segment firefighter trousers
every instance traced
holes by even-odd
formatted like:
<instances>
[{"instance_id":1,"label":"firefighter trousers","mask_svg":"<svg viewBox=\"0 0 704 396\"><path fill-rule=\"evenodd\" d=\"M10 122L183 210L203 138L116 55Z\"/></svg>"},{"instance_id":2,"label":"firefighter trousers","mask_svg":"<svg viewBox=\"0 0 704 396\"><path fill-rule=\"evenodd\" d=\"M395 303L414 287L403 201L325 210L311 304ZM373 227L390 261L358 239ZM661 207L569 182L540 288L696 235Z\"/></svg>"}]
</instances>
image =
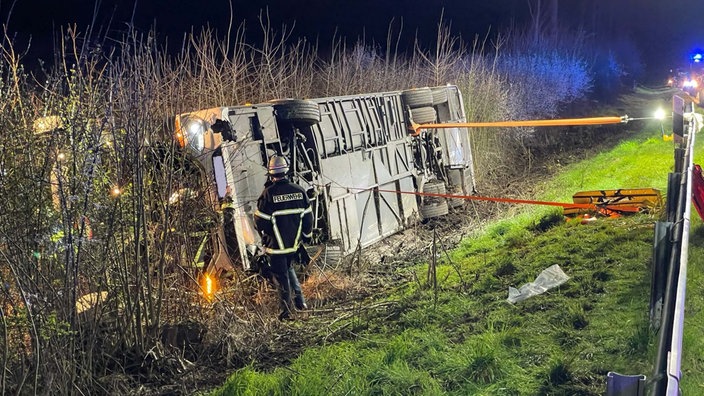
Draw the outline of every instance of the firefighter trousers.
<instances>
[{"instance_id":1,"label":"firefighter trousers","mask_svg":"<svg viewBox=\"0 0 704 396\"><path fill-rule=\"evenodd\" d=\"M280 317L284 318L289 316L292 308L291 299L291 291L293 291L293 298L296 310L305 308L305 300L303 295L301 286L298 279L293 266L293 260L296 255L276 255L272 254L270 258L272 272L277 281L279 289L280 305L281 313Z\"/></svg>"}]
</instances>

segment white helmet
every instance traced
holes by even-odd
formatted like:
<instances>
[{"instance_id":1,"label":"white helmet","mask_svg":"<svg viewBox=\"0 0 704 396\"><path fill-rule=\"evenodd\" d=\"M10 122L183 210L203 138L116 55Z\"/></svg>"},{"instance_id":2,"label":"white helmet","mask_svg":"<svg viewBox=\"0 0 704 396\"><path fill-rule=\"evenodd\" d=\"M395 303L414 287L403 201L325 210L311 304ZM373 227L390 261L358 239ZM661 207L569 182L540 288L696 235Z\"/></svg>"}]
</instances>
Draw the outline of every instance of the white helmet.
<instances>
[{"instance_id":1,"label":"white helmet","mask_svg":"<svg viewBox=\"0 0 704 396\"><path fill-rule=\"evenodd\" d=\"M273 155L269 160L267 169L270 176L283 176L289 171L289 167L288 162L285 157L277 155Z\"/></svg>"}]
</instances>

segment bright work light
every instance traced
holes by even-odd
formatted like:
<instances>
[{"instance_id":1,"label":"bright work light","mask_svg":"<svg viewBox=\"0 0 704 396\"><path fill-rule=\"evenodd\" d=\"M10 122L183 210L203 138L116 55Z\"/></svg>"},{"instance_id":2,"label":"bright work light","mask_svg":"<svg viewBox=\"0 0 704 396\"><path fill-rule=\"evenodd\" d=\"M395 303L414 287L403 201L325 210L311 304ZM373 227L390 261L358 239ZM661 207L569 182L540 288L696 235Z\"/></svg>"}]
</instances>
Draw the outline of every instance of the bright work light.
<instances>
[{"instance_id":1,"label":"bright work light","mask_svg":"<svg viewBox=\"0 0 704 396\"><path fill-rule=\"evenodd\" d=\"M182 128L183 134L181 136L185 138L185 144L193 151L197 154L201 154L204 148L205 142L205 134L208 128L204 120L196 117L191 118L186 118L182 122Z\"/></svg>"}]
</instances>

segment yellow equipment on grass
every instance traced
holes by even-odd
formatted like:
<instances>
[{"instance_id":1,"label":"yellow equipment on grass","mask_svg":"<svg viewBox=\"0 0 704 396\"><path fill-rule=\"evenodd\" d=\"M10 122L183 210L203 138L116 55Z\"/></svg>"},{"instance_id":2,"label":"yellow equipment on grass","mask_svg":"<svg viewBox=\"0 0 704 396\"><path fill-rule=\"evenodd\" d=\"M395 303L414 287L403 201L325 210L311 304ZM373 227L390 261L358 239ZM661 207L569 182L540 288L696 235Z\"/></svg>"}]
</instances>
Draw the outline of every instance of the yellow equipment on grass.
<instances>
[{"instance_id":1,"label":"yellow equipment on grass","mask_svg":"<svg viewBox=\"0 0 704 396\"><path fill-rule=\"evenodd\" d=\"M587 204L594 205L599 213L609 216L614 216L627 213L650 212L658 208L662 205L662 198L659 190L652 188L638 188L632 189L595 190L578 192L573 195L573 202L576 204ZM573 208L567 207L563 211L564 215L573 215L585 213L585 209L577 207Z\"/></svg>"}]
</instances>

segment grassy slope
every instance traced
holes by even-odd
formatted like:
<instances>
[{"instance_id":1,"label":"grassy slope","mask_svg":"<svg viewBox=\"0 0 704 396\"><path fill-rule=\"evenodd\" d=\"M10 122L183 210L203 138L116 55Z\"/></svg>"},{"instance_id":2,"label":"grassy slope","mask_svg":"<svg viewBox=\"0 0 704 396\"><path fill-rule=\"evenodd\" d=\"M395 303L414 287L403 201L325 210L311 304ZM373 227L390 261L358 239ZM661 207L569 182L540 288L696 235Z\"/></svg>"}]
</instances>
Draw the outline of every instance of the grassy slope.
<instances>
[{"instance_id":1,"label":"grassy slope","mask_svg":"<svg viewBox=\"0 0 704 396\"><path fill-rule=\"evenodd\" d=\"M348 330L355 338L307 350L289 366L263 373L248 367L236 372L216 394L269 395L368 394L380 395L437 394L535 395L540 394L603 394L607 371L651 376L654 345L658 338L648 329L649 275L654 217L642 215L618 219L602 219L588 225L564 222L560 213L552 209L530 207L510 219L496 223L479 236L467 240L438 262L436 292L423 280L389 292L389 299L399 303L374 319L357 317L334 325ZM659 140L659 127L639 132L610 151L564 168L562 172L539 189L545 193L537 199L567 201L574 191L593 189L651 187L664 189L672 164L672 144ZM699 394L703 382L702 299L700 291L704 278L700 265L704 260L704 227L695 219L692 239L684 362L684 394ZM534 279L540 271L556 263L571 277L564 285L514 305L506 302L508 286L517 287ZM414 268L418 279L426 279L428 265Z\"/></svg>"}]
</instances>

